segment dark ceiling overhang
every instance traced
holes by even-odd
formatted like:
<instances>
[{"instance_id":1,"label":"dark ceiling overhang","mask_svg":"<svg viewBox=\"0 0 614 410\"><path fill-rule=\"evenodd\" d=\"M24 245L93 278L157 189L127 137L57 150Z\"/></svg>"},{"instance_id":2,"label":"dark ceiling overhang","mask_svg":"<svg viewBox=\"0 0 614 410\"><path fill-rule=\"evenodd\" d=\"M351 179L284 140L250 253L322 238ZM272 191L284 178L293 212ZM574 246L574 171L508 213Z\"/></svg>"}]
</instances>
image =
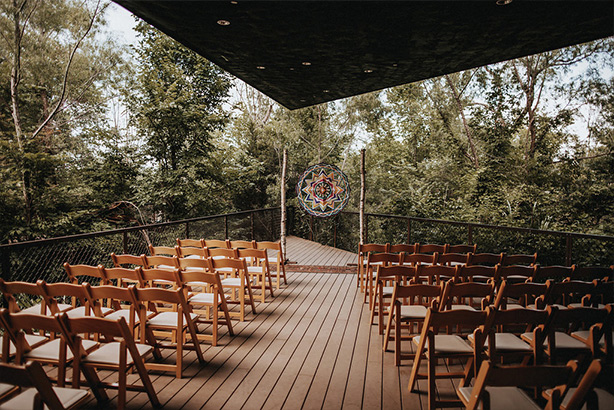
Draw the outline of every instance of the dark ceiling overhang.
<instances>
[{"instance_id":1,"label":"dark ceiling overhang","mask_svg":"<svg viewBox=\"0 0 614 410\"><path fill-rule=\"evenodd\" d=\"M250 1L186 1L114 0L119 4L167 34L290 109L298 108L533 54L614 35L614 1L541 1L515 0L504 6L497 5L495 0L473 1L282 1L272 2Z\"/></svg>"}]
</instances>

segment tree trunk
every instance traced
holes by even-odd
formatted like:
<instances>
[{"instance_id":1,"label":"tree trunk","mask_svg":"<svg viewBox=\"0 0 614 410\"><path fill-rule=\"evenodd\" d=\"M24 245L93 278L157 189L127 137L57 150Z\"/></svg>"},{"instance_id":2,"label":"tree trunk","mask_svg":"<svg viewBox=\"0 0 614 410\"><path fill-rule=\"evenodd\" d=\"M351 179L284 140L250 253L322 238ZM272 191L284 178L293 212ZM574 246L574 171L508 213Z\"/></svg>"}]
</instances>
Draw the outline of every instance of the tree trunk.
<instances>
[{"instance_id":1,"label":"tree trunk","mask_svg":"<svg viewBox=\"0 0 614 410\"><path fill-rule=\"evenodd\" d=\"M365 244L365 215L364 217L365 205L366 182L365 173L365 151L364 147L361 151L361 166L360 170L361 180L360 199L359 206L359 229L360 231L359 236L360 244Z\"/></svg>"},{"instance_id":2,"label":"tree trunk","mask_svg":"<svg viewBox=\"0 0 614 410\"><path fill-rule=\"evenodd\" d=\"M287 157L287 149L283 149L283 156L281 174L280 188L281 194L281 208L280 241L282 249L282 253L286 258L286 237L287 231L286 226L287 222L286 203L286 179ZM286 263L283 260L282 263Z\"/></svg>"},{"instance_id":3,"label":"tree trunk","mask_svg":"<svg viewBox=\"0 0 614 410\"><path fill-rule=\"evenodd\" d=\"M474 141L472 135L471 130L468 125L466 118L464 114L464 108L460 97L461 97L453 82L451 80L447 74L445 77L447 82L451 89L453 96L458 108L462 121L466 136L467 137L471 152L471 159L475 168L479 170L479 161Z\"/></svg>"}]
</instances>

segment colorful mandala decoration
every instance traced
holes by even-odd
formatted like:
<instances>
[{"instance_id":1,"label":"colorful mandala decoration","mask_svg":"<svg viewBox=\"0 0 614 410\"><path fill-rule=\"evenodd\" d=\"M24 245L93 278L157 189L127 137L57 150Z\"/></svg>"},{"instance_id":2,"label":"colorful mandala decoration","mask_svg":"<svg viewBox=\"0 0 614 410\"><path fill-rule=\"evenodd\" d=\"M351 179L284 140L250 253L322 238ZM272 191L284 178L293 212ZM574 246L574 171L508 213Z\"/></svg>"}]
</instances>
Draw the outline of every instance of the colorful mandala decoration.
<instances>
[{"instance_id":1,"label":"colorful mandala decoration","mask_svg":"<svg viewBox=\"0 0 614 410\"><path fill-rule=\"evenodd\" d=\"M343 209L349 200L350 193L350 189L347 177L337 166L321 163L309 167L300 177L296 189L299 202L305 211L312 215L320 217L327 217L335 215Z\"/></svg>"}]
</instances>

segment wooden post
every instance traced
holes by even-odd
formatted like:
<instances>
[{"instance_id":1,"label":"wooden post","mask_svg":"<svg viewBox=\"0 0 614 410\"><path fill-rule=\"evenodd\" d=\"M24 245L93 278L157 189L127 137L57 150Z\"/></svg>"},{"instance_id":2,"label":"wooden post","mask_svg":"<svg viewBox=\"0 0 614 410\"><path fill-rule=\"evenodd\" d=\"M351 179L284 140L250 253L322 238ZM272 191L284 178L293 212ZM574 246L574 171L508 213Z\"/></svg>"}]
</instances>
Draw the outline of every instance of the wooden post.
<instances>
[{"instance_id":1,"label":"wooden post","mask_svg":"<svg viewBox=\"0 0 614 410\"><path fill-rule=\"evenodd\" d=\"M364 147L361 151L361 164L360 168L361 176L360 203L359 201L359 214L360 244L364 244L366 240L365 229L365 214L364 216L365 200L366 185L365 176L365 151Z\"/></svg>"},{"instance_id":2,"label":"wooden post","mask_svg":"<svg viewBox=\"0 0 614 410\"><path fill-rule=\"evenodd\" d=\"M229 239L228 230L228 216L226 215L224 216L225 232L225 239Z\"/></svg>"},{"instance_id":3,"label":"wooden post","mask_svg":"<svg viewBox=\"0 0 614 410\"><path fill-rule=\"evenodd\" d=\"M281 211L280 234L280 240L282 253L286 258L286 239L287 229L286 225L287 221L286 204L286 179L287 157L287 149L283 149L283 154L280 185L281 197Z\"/></svg>"},{"instance_id":4,"label":"wooden post","mask_svg":"<svg viewBox=\"0 0 614 410\"><path fill-rule=\"evenodd\" d=\"M186 239L190 238L189 222L186 222L185 225L185 237Z\"/></svg>"},{"instance_id":5,"label":"wooden post","mask_svg":"<svg viewBox=\"0 0 614 410\"><path fill-rule=\"evenodd\" d=\"M468 244L473 244L473 226L469 224L468 227Z\"/></svg>"}]
</instances>

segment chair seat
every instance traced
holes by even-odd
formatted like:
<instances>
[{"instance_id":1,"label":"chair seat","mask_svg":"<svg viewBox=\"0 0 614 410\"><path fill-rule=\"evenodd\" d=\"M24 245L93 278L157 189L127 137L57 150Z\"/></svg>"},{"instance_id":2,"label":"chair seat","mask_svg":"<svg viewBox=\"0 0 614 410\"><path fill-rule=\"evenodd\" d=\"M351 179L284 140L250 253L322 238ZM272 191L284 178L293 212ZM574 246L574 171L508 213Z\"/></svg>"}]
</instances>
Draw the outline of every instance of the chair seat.
<instances>
[{"instance_id":1,"label":"chair seat","mask_svg":"<svg viewBox=\"0 0 614 410\"><path fill-rule=\"evenodd\" d=\"M33 349L25 354L24 355L25 359L44 360L59 360L60 346L60 338L56 338ZM92 340L86 340L88 339L82 341L82 344L85 350L89 350L98 344L98 343ZM73 355L69 348L67 349L66 356L66 360L69 361L73 359Z\"/></svg>"},{"instance_id":2,"label":"chair seat","mask_svg":"<svg viewBox=\"0 0 614 410\"><path fill-rule=\"evenodd\" d=\"M420 305L401 305L400 316L401 320L420 319L425 319L427 312L427 307Z\"/></svg>"},{"instance_id":3,"label":"chair seat","mask_svg":"<svg viewBox=\"0 0 614 410\"><path fill-rule=\"evenodd\" d=\"M242 283L241 278L227 278L222 280L221 281L222 285L224 286L237 287L241 287L242 285Z\"/></svg>"},{"instance_id":4,"label":"chair seat","mask_svg":"<svg viewBox=\"0 0 614 410\"><path fill-rule=\"evenodd\" d=\"M83 363L92 364L115 365L119 365L120 347L120 342L112 342L101 345L102 346L86 356L82 361ZM149 353L153 350L153 346L142 344L135 344L136 347L141 357ZM127 365L131 365L135 362L128 351L127 358Z\"/></svg>"},{"instance_id":5,"label":"chair seat","mask_svg":"<svg viewBox=\"0 0 614 410\"><path fill-rule=\"evenodd\" d=\"M509 333L496 333L495 336L496 350L506 352L504 351L511 352L509 351L518 352L532 352L532 347L517 336L513 334ZM473 345L474 341L474 335L469 333L468 338ZM485 346L488 346L488 338L485 341Z\"/></svg>"},{"instance_id":6,"label":"chair seat","mask_svg":"<svg viewBox=\"0 0 614 410\"><path fill-rule=\"evenodd\" d=\"M583 303L572 303L567 306L568 308L572 308L585 307L581 304ZM597 307L597 308L601 309L605 309L606 305L602 304L598 304Z\"/></svg>"},{"instance_id":7,"label":"chair seat","mask_svg":"<svg viewBox=\"0 0 614 410\"><path fill-rule=\"evenodd\" d=\"M35 388L29 388L24 390L18 395L0 405L0 409L32 409L34 405L34 402L37 391ZM69 408L85 398L89 395L89 391L85 390L67 388L53 387L53 390L56 394L59 400L65 408ZM47 405L43 408L47 409Z\"/></svg>"},{"instance_id":8,"label":"chair seat","mask_svg":"<svg viewBox=\"0 0 614 410\"><path fill-rule=\"evenodd\" d=\"M575 338L563 332L555 332L555 348L558 349L586 350L590 348L586 344ZM528 342L533 342L533 333L528 332L521 335L522 339ZM544 341L544 348L548 345L547 337Z\"/></svg>"},{"instance_id":9,"label":"chair seat","mask_svg":"<svg viewBox=\"0 0 614 410\"><path fill-rule=\"evenodd\" d=\"M192 296L189 300L190 303L201 304L208 304L213 305L214 301L214 294L212 293L197 293ZM221 297L218 293L218 303L221 303Z\"/></svg>"},{"instance_id":10,"label":"chair seat","mask_svg":"<svg viewBox=\"0 0 614 410\"><path fill-rule=\"evenodd\" d=\"M263 274L263 268L260 266L248 266L247 269L248 273L253 274Z\"/></svg>"},{"instance_id":11,"label":"chair seat","mask_svg":"<svg viewBox=\"0 0 614 410\"><path fill-rule=\"evenodd\" d=\"M14 385L5 383L0 383L0 397L4 396L5 395L10 392L16 388Z\"/></svg>"},{"instance_id":12,"label":"chair seat","mask_svg":"<svg viewBox=\"0 0 614 410\"><path fill-rule=\"evenodd\" d=\"M582 331L577 331L572 333L572 337L573 337L581 341L588 341L590 335L590 331L586 330L580 330ZM605 339L603 335L599 341L599 344L602 348L605 344ZM613 341L614 339L614 332L612 332Z\"/></svg>"},{"instance_id":13,"label":"chair seat","mask_svg":"<svg viewBox=\"0 0 614 410\"><path fill-rule=\"evenodd\" d=\"M178 312L162 312L149 319L147 323L152 326L157 327L162 327L177 328ZM193 320L199 316L199 315L193 313L189 313L192 320ZM185 326L185 320L184 323Z\"/></svg>"},{"instance_id":14,"label":"chair seat","mask_svg":"<svg viewBox=\"0 0 614 410\"><path fill-rule=\"evenodd\" d=\"M394 289L394 287L385 286L383 287L382 288L382 292L384 297L388 296L388 297L392 296Z\"/></svg>"},{"instance_id":15,"label":"chair seat","mask_svg":"<svg viewBox=\"0 0 614 410\"><path fill-rule=\"evenodd\" d=\"M32 334L25 334L25 338L28 344L33 348L47 341L49 339L45 336L38 335ZM12 356L16 354L16 349L14 344L10 341L9 344L9 356Z\"/></svg>"},{"instance_id":16,"label":"chair seat","mask_svg":"<svg viewBox=\"0 0 614 410\"><path fill-rule=\"evenodd\" d=\"M78 318L88 316L93 316L93 313L85 310L87 310L85 306L80 306L73 309L66 311L67 316L70 318ZM101 307L101 309L103 316L105 316L110 313L113 312L113 309L105 307Z\"/></svg>"},{"instance_id":17,"label":"chair seat","mask_svg":"<svg viewBox=\"0 0 614 410\"><path fill-rule=\"evenodd\" d=\"M186 271L193 272L204 272L204 268L198 267L187 267L183 269Z\"/></svg>"},{"instance_id":18,"label":"chair seat","mask_svg":"<svg viewBox=\"0 0 614 410\"><path fill-rule=\"evenodd\" d=\"M229 267L222 267L215 270L219 273L230 273L234 272L234 269Z\"/></svg>"},{"instance_id":19,"label":"chair seat","mask_svg":"<svg viewBox=\"0 0 614 410\"><path fill-rule=\"evenodd\" d=\"M198 255L189 255L185 256L185 259L203 259L203 257Z\"/></svg>"},{"instance_id":20,"label":"chair seat","mask_svg":"<svg viewBox=\"0 0 614 410\"><path fill-rule=\"evenodd\" d=\"M125 309L120 309L122 310L118 310L114 311L106 316L105 317L106 319L117 320L120 318L124 318L129 325L130 311L131 310ZM155 315L156 313L151 311L147 311L146 314L147 318L149 318ZM138 324L140 320L138 314L135 314L135 324Z\"/></svg>"},{"instance_id":21,"label":"chair seat","mask_svg":"<svg viewBox=\"0 0 614 410\"><path fill-rule=\"evenodd\" d=\"M451 310L466 310L475 311L476 309L471 306L462 304L456 304L451 306Z\"/></svg>"},{"instance_id":22,"label":"chair seat","mask_svg":"<svg viewBox=\"0 0 614 410\"><path fill-rule=\"evenodd\" d=\"M177 268L175 266L167 265L159 265L155 268L160 269L169 270L173 270Z\"/></svg>"},{"instance_id":23,"label":"chair seat","mask_svg":"<svg viewBox=\"0 0 614 410\"><path fill-rule=\"evenodd\" d=\"M493 410L539 409L541 409L523 390L517 387L499 387L491 386L484 389L489 393L490 401L490 408ZM458 392L466 402L470 402L472 387L461 387L457 389ZM484 407L480 404L479 408L481 409Z\"/></svg>"},{"instance_id":24,"label":"chair seat","mask_svg":"<svg viewBox=\"0 0 614 410\"><path fill-rule=\"evenodd\" d=\"M597 398L597 409L614 409L614 396L606 390L599 388L594 388ZM574 387L569 389L562 402L562 406L567 406L571 398L574 394L577 389ZM552 389L550 389L545 392L547 396L551 396ZM587 410L587 406L585 403L581 409L583 410Z\"/></svg>"},{"instance_id":25,"label":"chair seat","mask_svg":"<svg viewBox=\"0 0 614 410\"><path fill-rule=\"evenodd\" d=\"M24 309L17 313L37 314L41 314L41 304L38 304L25 309ZM72 304L68 304L58 303L57 306L60 312L64 312L73 308ZM49 307L46 307L46 315L51 315L51 310L50 312Z\"/></svg>"},{"instance_id":26,"label":"chair seat","mask_svg":"<svg viewBox=\"0 0 614 410\"><path fill-rule=\"evenodd\" d=\"M445 335L439 334L435 336L435 342L436 344L435 353L473 353L473 347L471 346L458 335ZM420 342L420 336L415 336L412 341L418 346ZM425 345L425 348L428 349L428 340Z\"/></svg>"}]
</instances>

